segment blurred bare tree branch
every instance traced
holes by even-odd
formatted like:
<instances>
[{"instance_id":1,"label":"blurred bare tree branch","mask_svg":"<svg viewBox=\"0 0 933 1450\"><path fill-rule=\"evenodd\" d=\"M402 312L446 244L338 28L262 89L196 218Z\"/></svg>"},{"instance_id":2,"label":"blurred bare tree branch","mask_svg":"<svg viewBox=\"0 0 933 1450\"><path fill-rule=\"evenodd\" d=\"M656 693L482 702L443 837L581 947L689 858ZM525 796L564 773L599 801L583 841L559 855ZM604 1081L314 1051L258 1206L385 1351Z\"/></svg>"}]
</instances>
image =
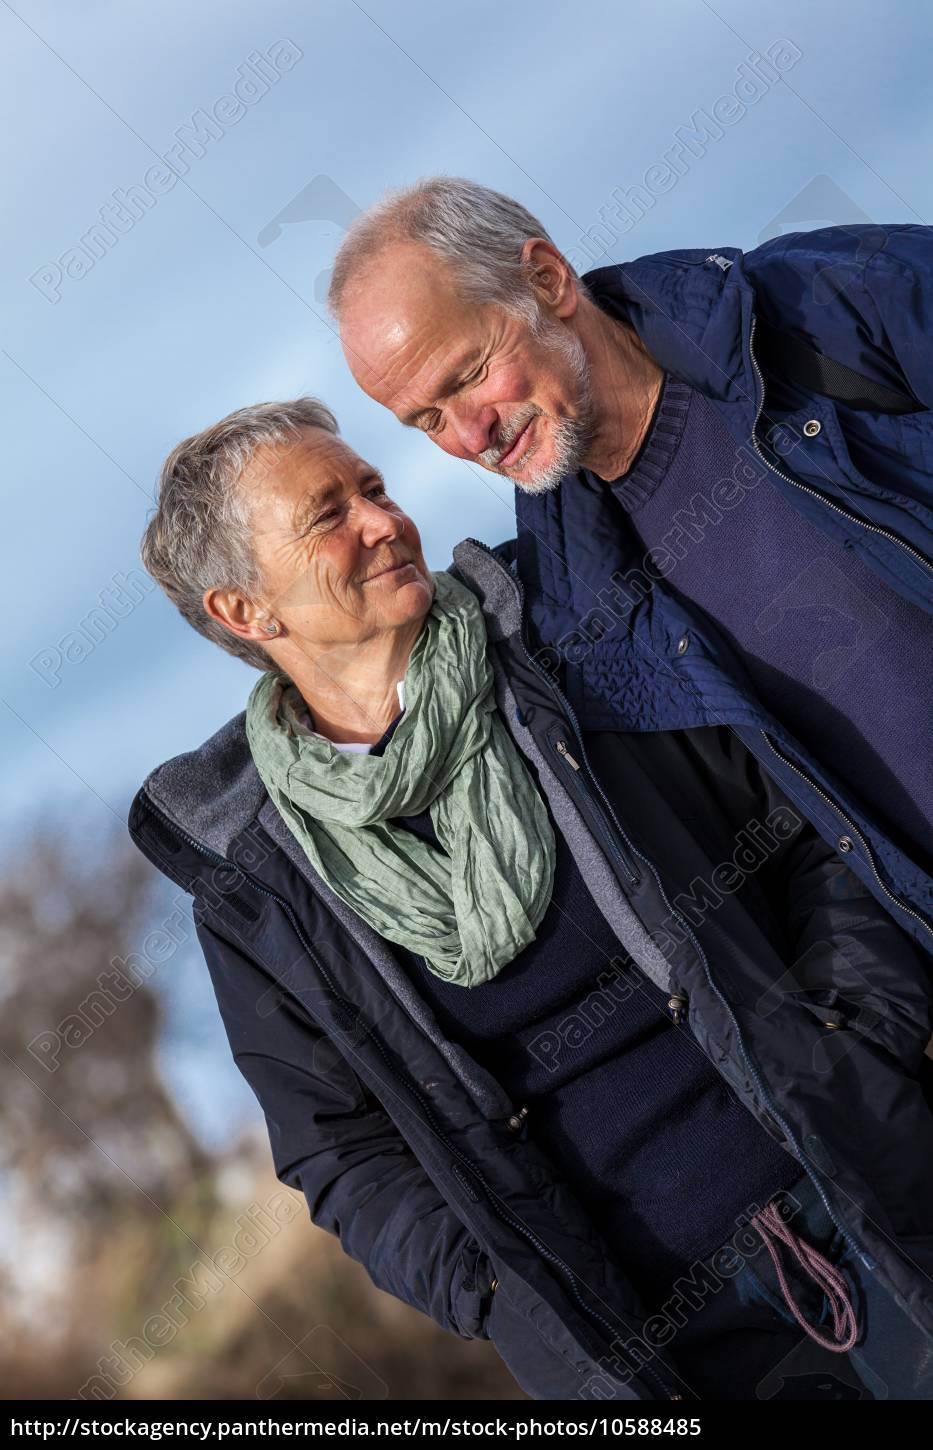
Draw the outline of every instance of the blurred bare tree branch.
<instances>
[{"instance_id":1,"label":"blurred bare tree branch","mask_svg":"<svg viewBox=\"0 0 933 1450\"><path fill-rule=\"evenodd\" d=\"M525 1398L487 1341L461 1341L372 1285L362 1267L344 1255L337 1240L311 1224L304 1199L276 1181L260 1117L219 1155L203 1149L157 1069L162 1020L160 992L171 991L171 962L161 969L161 986L134 968L159 922L165 884L117 827L109 838L94 834L92 851L45 831L8 864L0 888L0 942L5 969L0 987L0 1088L5 1110L0 1130L0 1183L7 1211L5 1244L0 1246L0 1379L8 1397L267 1397Z\"/></svg>"}]
</instances>

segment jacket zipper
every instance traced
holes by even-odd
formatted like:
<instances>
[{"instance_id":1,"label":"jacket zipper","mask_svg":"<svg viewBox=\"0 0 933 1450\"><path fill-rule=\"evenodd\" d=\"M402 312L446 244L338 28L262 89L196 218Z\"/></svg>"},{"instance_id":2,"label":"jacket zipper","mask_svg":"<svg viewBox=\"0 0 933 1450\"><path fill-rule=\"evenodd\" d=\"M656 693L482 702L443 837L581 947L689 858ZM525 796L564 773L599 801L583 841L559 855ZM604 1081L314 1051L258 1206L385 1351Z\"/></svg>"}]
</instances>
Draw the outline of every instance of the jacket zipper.
<instances>
[{"instance_id":1,"label":"jacket zipper","mask_svg":"<svg viewBox=\"0 0 933 1450\"><path fill-rule=\"evenodd\" d=\"M597 1310L588 1305L579 1290L577 1277L573 1270L520 1219L514 1216L486 1181L482 1173L446 1135L437 1119L432 1105L424 1098L413 1079L400 1072L385 1052L382 1045L365 1024L367 1034L393 1076L401 1082L418 1102L433 1133L469 1176L478 1180L493 1210L531 1243L540 1255L554 1264L567 1278L573 1294L585 1316L609 1333L611 1344L619 1338L618 1330ZM144 799L145 807L193 849L212 863L236 870L252 887L277 904L285 914L303 947L338 1000L344 999L322 962L311 946L290 903L255 879L252 875L201 843L180 828L156 806L147 795ZM643 1366L635 1366L633 1374L662 1389L664 1399L681 1400L683 1396L666 1383L658 1373Z\"/></svg>"},{"instance_id":2,"label":"jacket zipper","mask_svg":"<svg viewBox=\"0 0 933 1450\"><path fill-rule=\"evenodd\" d=\"M674 1025L679 1026L686 1020L688 1000L681 988L671 981L669 985L670 995L666 1004ZM564 740L558 740L555 745L556 750L574 771L580 771L582 767L570 752ZM631 884L636 885L639 878L633 874L630 878Z\"/></svg>"},{"instance_id":3,"label":"jacket zipper","mask_svg":"<svg viewBox=\"0 0 933 1450\"><path fill-rule=\"evenodd\" d=\"M907 552L927 570L933 573L933 564L912 546L887 529L859 518L817 490L780 470L767 459L759 445L756 430L765 402L765 384L752 345L757 318L753 314L749 336L749 354L760 389L758 402L750 439L757 455L770 470L783 480L813 497L857 527L870 531L891 541Z\"/></svg>"},{"instance_id":4,"label":"jacket zipper","mask_svg":"<svg viewBox=\"0 0 933 1450\"><path fill-rule=\"evenodd\" d=\"M762 734L771 751L827 803L841 818L861 843L868 863L878 884L887 897L901 910L913 918L928 932L933 936L933 927L915 910L903 902L891 892L879 874L870 846L862 832L841 809L835 801L825 792L803 771L774 745L766 731L762 730Z\"/></svg>"},{"instance_id":5,"label":"jacket zipper","mask_svg":"<svg viewBox=\"0 0 933 1450\"><path fill-rule=\"evenodd\" d=\"M788 1142L795 1148L797 1158L812 1181L830 1218L846 1242L864 1263L866 1257L859 1246L840 1222L828 1200L818 1177L808 1166L807 1159L777 1107L765 1089L757 1068L749 1056L738 1021L732 1008L713 979L707 957L692 929L683 917L672 907L658 873L652 862L638 852L639 858L643 860L655 878L662 900L690 940L704 969L708 983L731 1020L747 1071L755 1085L762 1101L769 1110L772 1118L779 1126ZM565 697L529 656L522 634L522 642L526 657L550 689L563 702ZM468 540L491 556L499 568L503 567L492 550L478 540ZM510 574L519 594L524 619L524 591L520 579ZM671 998L686 1003L685 999L676 987ZM569 704L565 702L568 713L576 721Z\"/></svg>"},{"instance_id":6,"label":"jacket zipper","mask_svg":"<svg viewBox=\"0 0 933 1450\"><path fill-rule=\"evenodd\" d=\"M626 835L587 758L578 719L570 703L559 688L538 665L530 654L524 636L524 623L518 634L523 654L528 664L541 679L558 701L571 727L580 757L579 762L570 752L566 741L556 741L554 748L574 772L584 773L596 796L595 805L603 839L621 865L630 886L639 885L640 878L634 864L633 857L640 854ZM498 567L502 567L493 550L479 540L471 538L467 541L479 548L493 559ZM524 622L524 589L520 579L510 575L519 595L522 618Z\"/></svg>"},{"instance_id":7,"label":"jacket zipper","mask_svg":"<svg viewBox=\"0 0 933 1450\"><path fill-rule=\"evenodd\" d=\"M603 802L619 838L643 861L654 877L664 902L674 914L656 869L631 843L622 828L614 811L587 759L578 719L570 703L556 684L536 663L529 652L524 636L524 590L521 580L516 576L512 576L519 597L522 617L522 626L519 636L525 658L531 667L556 697L572 726L583 764L571 754L566 741L558 740L554 748L576 774L584 769ZM633 863L620 846L602 817L597 815L604 840L620 862L632 886L639 885L640 878ZM667 1006L675 1026L680 1026L686 1018L687 997L675 983L671 982ZM501 566L493 551L480 541L471 538L470 542L488 554Z\"/></svg>"},{"instance_id":8,"label":"jacket zipper","mask_svg":"<svg viewBox=\"0 0 933 1450\"><path fill-rule=\"evenodd\" d=\"M635 870L634 865L604 824L601 813L596 818L603 839L620 863L630 886L637 886L640 879ZM555 741L554 749L574 772L579 773L589 768L585 765L581 765L571 753L565 740ZM590 779L596 784L594 775L589 771Z\"/></svg>"}]
</instances>

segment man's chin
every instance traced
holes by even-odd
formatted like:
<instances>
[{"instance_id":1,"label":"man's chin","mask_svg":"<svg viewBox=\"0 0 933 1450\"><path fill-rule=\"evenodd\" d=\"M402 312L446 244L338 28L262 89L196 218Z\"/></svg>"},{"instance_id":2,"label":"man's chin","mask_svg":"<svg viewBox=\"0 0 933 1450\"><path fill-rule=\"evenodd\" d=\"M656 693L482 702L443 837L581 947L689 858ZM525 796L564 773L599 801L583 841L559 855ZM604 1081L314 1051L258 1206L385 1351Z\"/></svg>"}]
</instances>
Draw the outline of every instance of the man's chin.
<instances>
[{"instance_id":1,"label":"man's chin","mask_svg":"<svg viewBox=\"0 0 933 1450\"><path fill-rule=\"evenodd\" d=\"M539 494L555 490L559 487L564 475L547 472L537 477L520 478L516 475L511 477L510 481L521 491L528 494Z\"/></svg>"},{"instance_id":2,"label":"man's chin","mask_svg":"<svg viewBox=\"0 0 933 1450\"><path fill-rule=\"evenodd\" d=\"M503 471L503 476L508 478L521 491L533 494L556 490L567 470L563 466L562 460L555 460L548 466L537 459L529 458L524 468L510 472Z\"/></svg>"}]
</instances>

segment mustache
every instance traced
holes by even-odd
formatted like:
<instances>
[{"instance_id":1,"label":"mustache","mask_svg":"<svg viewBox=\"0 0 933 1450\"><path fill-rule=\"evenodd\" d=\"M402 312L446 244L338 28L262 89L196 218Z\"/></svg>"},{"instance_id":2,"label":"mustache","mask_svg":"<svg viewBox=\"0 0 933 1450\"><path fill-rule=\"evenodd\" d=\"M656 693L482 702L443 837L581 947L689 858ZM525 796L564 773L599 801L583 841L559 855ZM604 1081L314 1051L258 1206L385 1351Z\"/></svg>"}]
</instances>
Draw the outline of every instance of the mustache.
<instances>
[{"instance_id":1,"label":"mustache","mask_svg":"<svg viewBox=\"0 0 933 1450\"><path fill-rule=\"evenodd\" d=\"M539 416L542 410L533 404L526 404L507 423L500 426L495 443L478 455L478 462L489 468L497 467L501 459L510 449L522 431L533 418Z\"/></svg>"}]
</instances>

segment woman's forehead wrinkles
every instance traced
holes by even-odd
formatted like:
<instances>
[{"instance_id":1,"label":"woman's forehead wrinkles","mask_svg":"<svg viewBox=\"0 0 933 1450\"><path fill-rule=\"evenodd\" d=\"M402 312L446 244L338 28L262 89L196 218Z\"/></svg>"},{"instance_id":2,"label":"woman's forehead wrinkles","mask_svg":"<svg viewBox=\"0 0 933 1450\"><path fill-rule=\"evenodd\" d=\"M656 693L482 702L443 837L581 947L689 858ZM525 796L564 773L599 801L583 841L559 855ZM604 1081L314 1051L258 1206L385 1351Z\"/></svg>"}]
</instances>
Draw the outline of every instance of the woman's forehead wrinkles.
<instances>
[{"instance_id":1,"label":"woman's forehead wrinkles","mask_svg":"<svg viewBox=\"0 0 933 1450\"><path fill-rule=\"evenodd\" d=\"M354 487L358 487L371 477L381 477L378 471L362 459L354 459L352 467L344 477L334 475L307 489L298 500L292 512L291 521L292 529L298 533L318 509L335 499L343 497L348 481L352 481Z\"/></svg>"},{"instance_id":2,"label":"woman's forehead wrinkles","mask_svg":"<svg viewBox=\"0 0 933 1450\"><path fill-rule=\"evenodd\" d=\"M344 487L338 480L332 479L323 484L313 487L299 498L292 512L291 523L293 531L298 532L301 528L318 509L342 493Z\"/></svg>"}]
</instances>

